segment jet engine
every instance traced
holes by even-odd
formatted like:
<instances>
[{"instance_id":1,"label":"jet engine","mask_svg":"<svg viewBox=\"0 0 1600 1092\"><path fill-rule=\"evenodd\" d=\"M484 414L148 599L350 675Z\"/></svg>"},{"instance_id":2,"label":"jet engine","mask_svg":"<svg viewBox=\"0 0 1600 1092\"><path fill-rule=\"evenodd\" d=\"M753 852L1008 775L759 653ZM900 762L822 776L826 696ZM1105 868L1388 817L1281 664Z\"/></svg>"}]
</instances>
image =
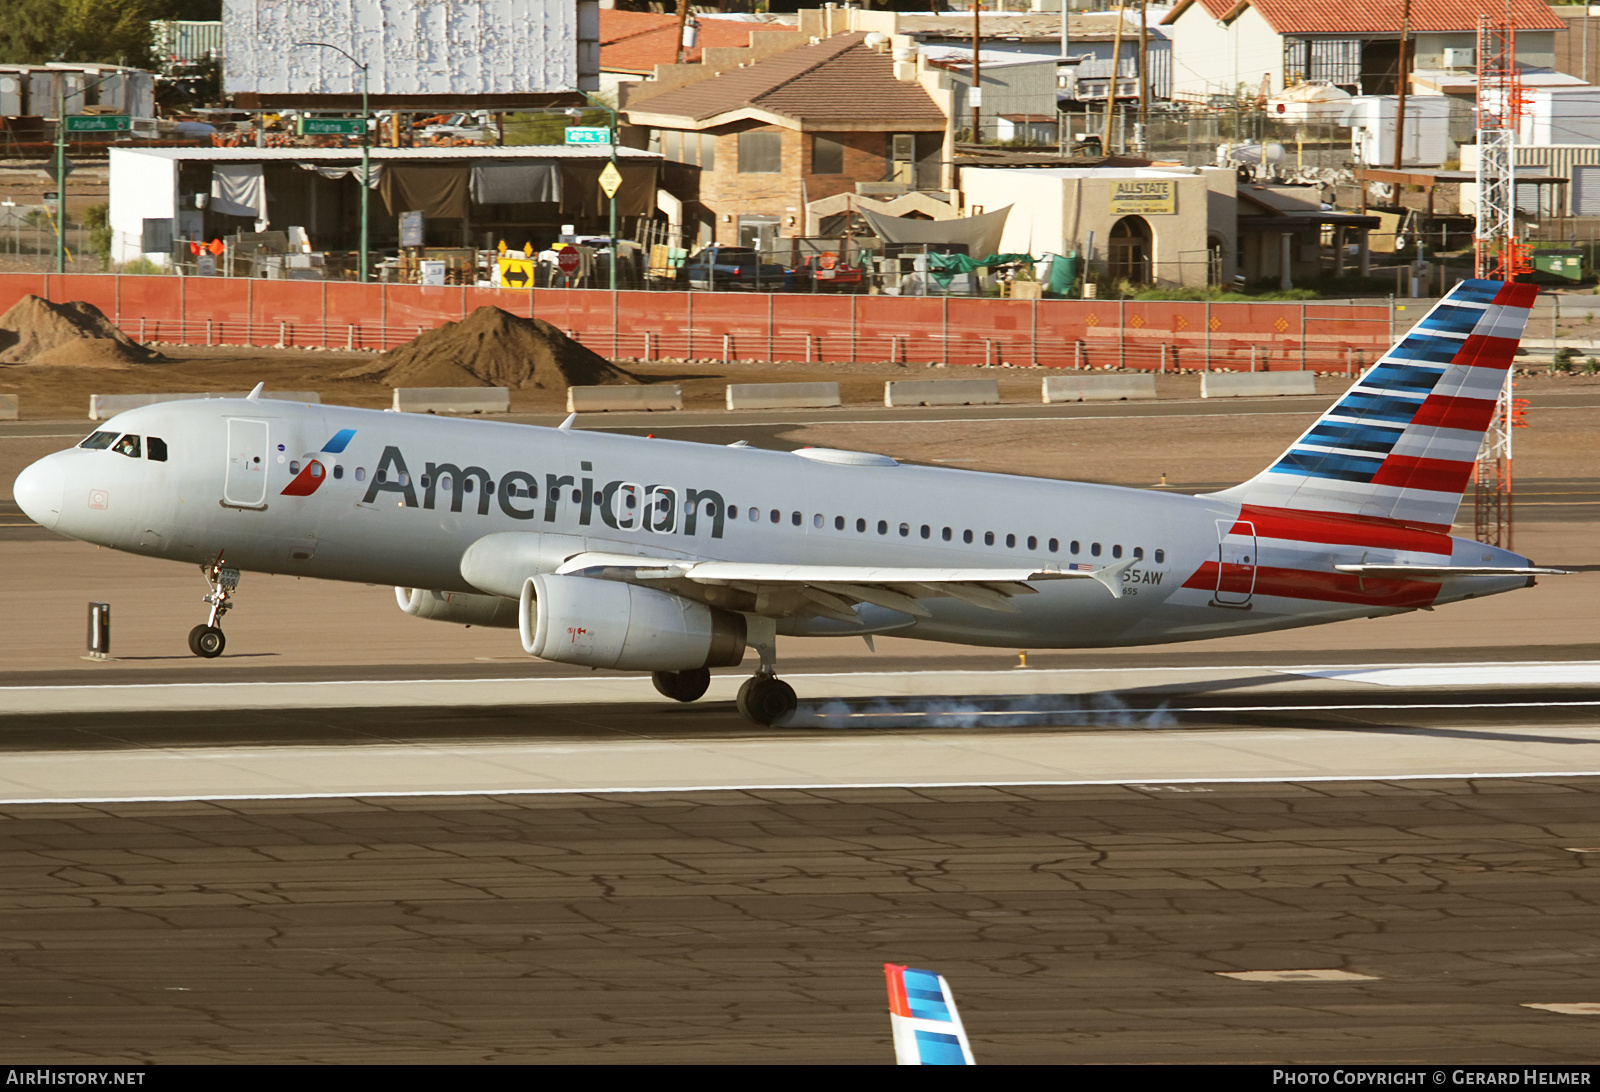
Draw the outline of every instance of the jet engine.
<instances>
[{"instance_id":1,"label":"jet engine","mask_svg":"<svg viewBox=\"0 0 1600 1092\"><path fill-rule=\"evenodd\" d=\"M518 625L518 605L515 601L497 596L396 587L395 592L398 604L405 613L416 617L458 624L515 629Z\"/></svg>"},{"instance_id":2,"label":"jet engine","mask_svg":"<svg viewBox=\"0 0 1600 1092\"><path fill-rule=\"evenodd\" d=\"M521 594L519 617L523 647L531 655L558 662L595 667L658 671L675 671L736 665L742 660L746 642L744 617L658 590L625 583L579 576L541 575L526 580Z\"/></svg>"}]
</instances>

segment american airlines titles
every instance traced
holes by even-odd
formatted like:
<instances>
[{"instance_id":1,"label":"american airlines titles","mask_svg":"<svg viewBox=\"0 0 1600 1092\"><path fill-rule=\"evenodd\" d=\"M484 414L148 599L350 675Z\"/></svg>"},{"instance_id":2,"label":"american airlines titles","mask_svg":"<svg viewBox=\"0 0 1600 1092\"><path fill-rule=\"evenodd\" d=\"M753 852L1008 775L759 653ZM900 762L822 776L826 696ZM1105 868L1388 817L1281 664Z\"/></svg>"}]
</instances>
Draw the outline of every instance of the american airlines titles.
<instances>
[{"instance_id":1,"label":"american airlines titles","mask_svg":"<svg viewBox=\"0 0 1600 1092\"><path fill-rule=\"evenodd\" d=\"M698 535L708 519L712 539L723 537L727 506L716 490L612 480L597 487L592 477L547 473L542 484L536 474L520 470L508 471L496 481L483 467L426 462L421 499L402 454L396 446L386 446L362 502L371 503L382 493L396 493L404 506L433 510L441 499L440 492L447 487L449 512L460 513L468 496L475 496L477 515L488 515L491 502L497 503L502 513L513 519L555 522L564 501L576 502L578 525L591 527L597 518L606 527L621 530L644 530L659 534ZM592 464L584 462L581 469L588 471Z\"/></svg>"}]
</instances>

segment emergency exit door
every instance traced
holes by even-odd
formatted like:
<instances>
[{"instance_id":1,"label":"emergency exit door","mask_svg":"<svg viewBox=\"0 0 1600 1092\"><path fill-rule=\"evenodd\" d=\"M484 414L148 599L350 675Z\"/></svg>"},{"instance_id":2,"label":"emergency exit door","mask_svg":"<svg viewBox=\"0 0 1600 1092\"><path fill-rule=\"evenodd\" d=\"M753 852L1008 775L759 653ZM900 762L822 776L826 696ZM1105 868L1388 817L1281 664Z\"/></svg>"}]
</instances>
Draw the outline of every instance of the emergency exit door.
<instances>
[{"instance_id":1,"label":"emergency exit door","mask_svg":"<svg viewBox=\"0 0 1600 1092\"><path fill-rule=\"evenodd\" d=\"M1253 596L1257 567L1257 542L1253 523L1245 521L1220 521L1216 522L1219 540L1217 585L1213 603L1218 606L1237 607L1248 607Z\"/></svg>"}]
</instances>

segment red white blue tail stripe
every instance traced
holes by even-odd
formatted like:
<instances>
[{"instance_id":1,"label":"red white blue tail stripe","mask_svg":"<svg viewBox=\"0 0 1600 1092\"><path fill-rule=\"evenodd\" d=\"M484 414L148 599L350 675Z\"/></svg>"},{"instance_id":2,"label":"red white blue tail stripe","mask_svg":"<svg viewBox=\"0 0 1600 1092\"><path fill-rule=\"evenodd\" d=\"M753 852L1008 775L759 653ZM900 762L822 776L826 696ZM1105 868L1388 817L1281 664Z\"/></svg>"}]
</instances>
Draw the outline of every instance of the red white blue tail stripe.
<instances>
[{"instance_id":1,"label":"red white blue tail stripe","mask_svg":"<svg viewBox=\"0 0 1600 1092\"><path fill-rule=\"evenodd\" d=\"M1536 295L1535 286L1471 279L1456 286L1427 316L1363 375L1358 382L1269 468L1241 486L1216 495L1252 506L1381 518L1408 526L1447 531L1454 520Z\"/></svg>"},{"instance_id":2,"label":"red white blue tail stripe","mask_svg":"<svg viewBox=\"0 0 1600 1092\"><path fill-rule=\"evenodd\" d=\"M937 973L885 963L891 1024L898 1065L975 1065L967 1038L947 982Z\"/></svg>"}]
</instances>

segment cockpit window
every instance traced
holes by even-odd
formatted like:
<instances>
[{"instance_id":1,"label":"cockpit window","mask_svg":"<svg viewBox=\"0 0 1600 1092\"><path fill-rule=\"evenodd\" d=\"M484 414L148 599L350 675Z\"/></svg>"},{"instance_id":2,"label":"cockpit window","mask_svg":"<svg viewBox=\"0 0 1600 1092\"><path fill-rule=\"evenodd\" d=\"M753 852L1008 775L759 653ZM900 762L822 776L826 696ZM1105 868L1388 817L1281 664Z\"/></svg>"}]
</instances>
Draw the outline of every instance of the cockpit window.
<instances>
[{"instance_id":1,"label":"cockpit window","mask_svg":"<svg viewBox=\"0 0 1600 1092\"><path fill-rule=\"evenodd\" d=\"M131 458L140 458L142 454L141 443L141 438L133 434L126 434L113 446L113 450Z\"/></svg>"},{"instance_id":2,"label":"cockpit window","mask_svg":"<svg viewBox=\"0 0 1600 1092\"><path fill-rule=\"evenodd\" d=\"M167 446L164 440L151 435L147 440L147 458L152 461L167 461Z\"/></svg>"},{"instance_id":3,"label":"cockpit window","mask_svg":"<svg viewBox=\"0 0 1600 1092\"><path fill-rule=\"evenodd\" d=\"M109 448L116 439L119 434L113 431L100 430L93 433L80 443L79 447L87 449L98 450Z\"/></svg>"}]
</instances>

